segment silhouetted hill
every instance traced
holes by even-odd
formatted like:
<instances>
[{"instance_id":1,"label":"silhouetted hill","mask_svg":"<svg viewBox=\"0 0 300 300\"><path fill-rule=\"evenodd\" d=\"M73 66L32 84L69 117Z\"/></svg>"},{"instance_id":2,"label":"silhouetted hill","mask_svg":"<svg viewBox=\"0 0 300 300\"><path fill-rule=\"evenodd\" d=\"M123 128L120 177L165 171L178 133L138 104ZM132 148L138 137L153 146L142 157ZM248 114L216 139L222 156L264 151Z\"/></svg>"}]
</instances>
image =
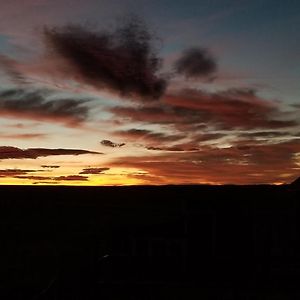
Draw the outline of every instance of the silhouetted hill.
<instances>
[{"instance_id":1,"label":"silhouetted hill","mask_svg":"<svg viewBox=\"0 0 300 300\"><path fill-rule=\"evenodd\" d=\"M132 299L176 299L300 299L299 280L300 276L299 191L288 186L163 186L109 187L76 187L0 186L0 238L0 299L41 299L54 300L77 299Z\"/></svg>"},{"instance_id":2,"label":"silhouetted hill","mask_svg":"<svg viewBox=\"0 0 300 300\"><path fill-rule=\"evenodd\" d=\"M291 183L290 185L294 187L299 187L300 189L300 177L298 178Z\"/></svg>"}]
</instances>

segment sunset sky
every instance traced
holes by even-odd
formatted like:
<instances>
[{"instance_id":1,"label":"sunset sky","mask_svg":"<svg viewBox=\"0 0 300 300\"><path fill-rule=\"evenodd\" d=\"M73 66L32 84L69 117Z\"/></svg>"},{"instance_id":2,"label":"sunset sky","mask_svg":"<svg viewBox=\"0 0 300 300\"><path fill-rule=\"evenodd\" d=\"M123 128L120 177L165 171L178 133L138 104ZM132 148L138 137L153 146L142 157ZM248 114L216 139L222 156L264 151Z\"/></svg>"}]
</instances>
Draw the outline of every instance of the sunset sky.
<instances>
[{"instance_id":1,"label":"sunset sky","mask_svg":"<svg viewBox=\"0 0 300 300\"><path fill-rule=\"evenodd\" d=\"M0 184L122 185L135 184L233 184L287 183L300 176L300 2L296 0L187 0L183 1L157 0L0 0Z\"/></svg>"}]
</instances>

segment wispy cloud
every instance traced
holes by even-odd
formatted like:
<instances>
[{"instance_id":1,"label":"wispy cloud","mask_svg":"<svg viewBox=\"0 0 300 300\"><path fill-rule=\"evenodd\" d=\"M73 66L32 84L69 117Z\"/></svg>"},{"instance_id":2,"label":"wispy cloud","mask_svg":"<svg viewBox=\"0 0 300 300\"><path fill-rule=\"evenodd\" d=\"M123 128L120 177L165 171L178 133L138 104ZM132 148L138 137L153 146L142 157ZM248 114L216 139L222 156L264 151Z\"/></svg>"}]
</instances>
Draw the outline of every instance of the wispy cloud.
<instances>
[{"instance_id":1,"label":"wispy cloud","mask_svg":"<svg viewBox=\"0 0 300 300\"><path fill-rule=\"evenodd\" d=\"M113 148L119 148L125 146L125 143L116 143L109 140L103 140L99 143L103 146Z\"/></svg>"},{"instance_id":2,"label":"wispy cloud","mask_svg":"<svg viewBox=\"0 0 300 300\"><path fill-rule=\"evenodd\" d=\"M88 181L88 176L74 175L66 175L68 176L63 176L53 177L52 180L57 181Z\"/></svg>"},{"instance_id":3,"label":"wispy cloud","mask_svg":"<svg viewBox=\"0 0 300 300\"><path fill-rule=\"evenodd\" d=\"M88 108L85 104L89 101L85 99L79 100L65 98L57 99L51 99L52 92L45 90L33 90L33 91L22 89L11 89L0 92L0 116L2 117L20 119L20 118L38 121L41 121L53 123L62 123L69 127L77 126L87 118L88 114Z\"/></svg>"},{"instance_id":4,"label":"wispy cloud","mask_svg":"<svg viewBox=\"0 0 300 300\"><path fill-rule=\"evenodd\" d=\"M79 174L102 174L106 171L110 169L111 168L103 167L101 168L86 168L82 170Z\"/></svg>"},{"instance_id":5,"label":"wispy cloud","mask_svg":"<svg viewBox=\"0 0 300 300\"><path fill-rule=\"evenodd\" d=\"M110 108L110 112L119 117L129 119L134 122L138 122L146 124L170 124L182 129L185 125L187 132L193 132L193 127L202 125L211 126L217 129L229 130L238 129L263 129L286 128L298 125L297 121L291 118L280 109L280 105L276 102L263 99L256 94L255 90L243 89L232 89L214 93L210 93L199 90L186 89L175 93L170 93L165 96L159 104L151 106L126 107L122 106Z\"/></svg>"},{"instance_id":6,"label":"wispy cloud","mask_svg":"<svg viewBox=\"0 0 300 300\"><path fill-rule=\"evenodd\" d=\"M1 133L0 131L0 136L1 138L10 139L24 140L33 139L42 139L47 137L47 134L35 133Z\"/></svg>"},{"instance_id":7,"label":"wispy cloud","mask_svg":"<svg viewBox=\"0 0 300 300\"><path fill-rule=\"evenodd\" d=\"M0 146L0 158L1 160L8 159L35 159L39 157L55 156L66 155L75 155L94 154L98 155L103 153L98 152L76 149L64 149L60 148L56 149L40 148L35 148L21 149L16 147L6 146Z\"/></svg>"},{"instance_id":8,"label":"wispy cloud","mask_svg":"<svg viewBox=\"0 0 300 300\"><path fill-rule=\"evenodd\" d=\"M163 133L158 132L154 132L150 130L142 129L128 129L130 130L118 131L114 132L115 135L120 136L124 138L126 138L126 140L136 141L148 143L159 144L163 142L172 142L180 140L184 138L186 136L182 135L178 135L176 134L170 135Z\"/></svg>"},{"instance_id":9,"label":"wispy cloud","mask_svg":"<svg viewBox=\"0 0 300 300\"><path fill-rule=\"evenodd\" d=\"M42 168L51 169L57 169L61 167L58 165L41 165Z\"/></svg>"},{"instance_id":10,"label":"wispy cloud","mask_svg":"<svg viewBox=\"0 0 300 300\"><path fill-rule=\"evenodd\" d=\"M41 172L44 170L40 170L24 169L15 168L13 169L0 169L0 177L14 177L28 174L32 173Z\"/></svg>"},{"instance_id":11,"label":"wispy cloud","mask_svg":"<svg viewBox=\"0 0 300 300\"><path fill-rule=\"evenodd\" d=\"M150 155L136 157L132 156L120 157L110 162L112 167L123 167L141 170L144 172L140 178L146 182L151 183L215 183L219 184L230 183L242 184L257 183L289 182L299 174L299 161L296 154L300 152L300 141L295 140L274 144L257 144L248 141L238 142L234 146L226 148L201 147L198 151L192 152L182 152L178 153L174 152L162 153L155 155ZM145 177L145 172L150 176ZM139 178L139 174L134 177Z\"/></svg>"}]
</instances>

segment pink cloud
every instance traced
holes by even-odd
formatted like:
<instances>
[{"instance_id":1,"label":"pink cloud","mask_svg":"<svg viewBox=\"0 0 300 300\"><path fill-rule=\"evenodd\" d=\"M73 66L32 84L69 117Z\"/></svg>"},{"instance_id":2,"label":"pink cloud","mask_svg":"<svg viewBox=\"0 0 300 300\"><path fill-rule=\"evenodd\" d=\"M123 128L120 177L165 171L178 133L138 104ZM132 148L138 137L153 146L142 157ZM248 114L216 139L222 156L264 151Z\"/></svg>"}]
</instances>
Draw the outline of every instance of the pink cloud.
<instances>
[{"instance_id":1,"label":"pink cloud","mask_svg":"<svg viewBox=\"0 0 300 300\"><path fill-rule=\"evenodd\" d=\"M289 182L294 178L298 176L300 168L297 162L295 155L300 152L300 142L297 140L288 142L275 144L256 144L244 142L237 143L235 146L221 149L209 147L203 147L197 151L193 152L171 153L162 153L154 156L152 155L137 157L129 156L116 159L109 164L115 167L122 167L139 169L145 171L151 183L205 183L205 182L222 184L231 183L241 184L260 183ZM143 172L140 179L146 179ZM140 178L135 173L134 178Z\"/></svg>"}]
</instances>

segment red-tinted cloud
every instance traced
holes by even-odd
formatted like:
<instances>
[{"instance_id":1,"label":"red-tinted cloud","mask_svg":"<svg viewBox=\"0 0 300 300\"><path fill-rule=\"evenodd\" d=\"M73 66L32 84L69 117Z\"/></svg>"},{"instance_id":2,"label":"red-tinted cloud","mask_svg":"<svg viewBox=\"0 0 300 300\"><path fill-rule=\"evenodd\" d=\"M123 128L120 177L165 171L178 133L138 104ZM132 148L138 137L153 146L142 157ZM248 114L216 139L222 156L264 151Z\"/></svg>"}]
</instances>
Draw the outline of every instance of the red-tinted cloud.
<instances>
[{"instance_id":1,"label":"red-tinted cloud","mask_svg":"<svg viewBox=\"0 0 300 300\"><path fill-rule=\"evenodd\" d=\"M123 107L115 107L109 110L116 116L133 121L154 124L171 124L181 128L187 127L187 131L191 131L191 126L197 126L205 124L222 130L243 129L245 130L265 128L270 129L285 128L298 125L298 121L287 119L287 115L281 111L278 103L262 99L256 95L255 91L240 89L238 90L231 90L215 93L207 93L202 91L192 90L183 90L178 93L168 94L162 99L162 103L160 103L155 106Z\"/></svg>"},{"instance_id":2,"label":"red-tinted cloud","mask_svg":"<svg viewBox=\"0 0 300 300\"><path fill-rule=\"evenodd\" d=\"M229 90L222 92L210 94L202 91L188 90L182 91L178 94L171 95L167 95L164 100L168 105L177 108L183 108L191 110L191 115L199 114L199 119L203 122L208 122L217 127L224 129L232 129L237 128L242 129L271 128L283 128L298 125L294 120L284 120L285 114L281 112L278 104L274 102L263 99L257 96L254 90L249 90L237 89L235 90Z\"/></svg>"},{"instance_id":3,"label":"red-tinted cloud","mask_svg":"<svg viewBox=\"0 0 300 300\"><path fill-rule=\"evenodd\" d=\"M157 155L151 155L139 157L125 157L116 159L111 163L111 166L133 168L142 170L149 175L152 183L201 183L205 182L214 183L235 183L239 184L258 183L290 182L294 178L298 176L300 171L299 160L297 161L296 154L300 152L300 141L296 140L275 144L258 144L243 141L238 143L234 146L220 149L207 146L202 148L195 152L165 153ZM139 177L135 173L135 178Z\"/></svg>"}]
</instances>

